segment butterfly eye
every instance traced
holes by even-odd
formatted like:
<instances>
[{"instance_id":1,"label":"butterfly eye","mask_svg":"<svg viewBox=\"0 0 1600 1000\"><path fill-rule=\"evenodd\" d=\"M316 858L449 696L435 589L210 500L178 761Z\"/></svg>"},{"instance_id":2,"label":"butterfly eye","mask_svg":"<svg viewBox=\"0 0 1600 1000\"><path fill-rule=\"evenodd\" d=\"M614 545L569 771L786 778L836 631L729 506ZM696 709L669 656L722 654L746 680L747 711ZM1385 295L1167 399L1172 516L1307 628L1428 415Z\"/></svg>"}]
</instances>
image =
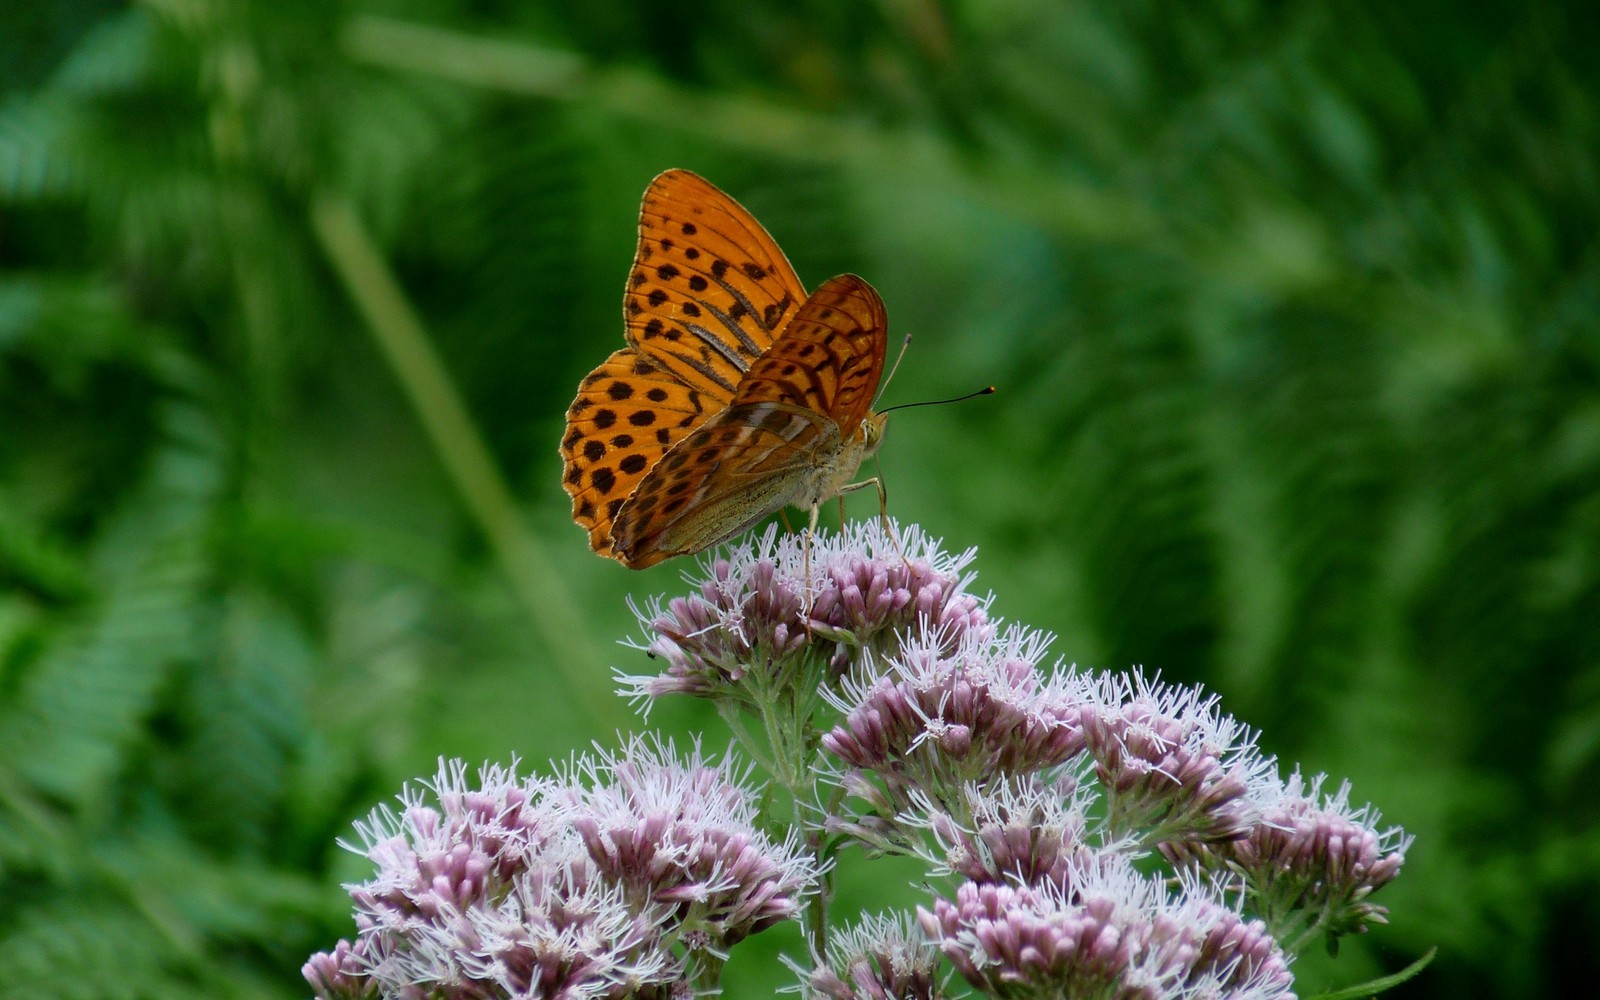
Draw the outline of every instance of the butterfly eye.
<instances>
[{"instance_id":1,"label":"butterfly eye","mask_svg":"<svg viewBox=\"0 0 1600 1000\"><path fill-rule=\"evenodd\" d=\"M869 446L876 445L883 437L885 427L879 420L867 419L860 424L862 437Z\"/></svg>"}]
</instances>

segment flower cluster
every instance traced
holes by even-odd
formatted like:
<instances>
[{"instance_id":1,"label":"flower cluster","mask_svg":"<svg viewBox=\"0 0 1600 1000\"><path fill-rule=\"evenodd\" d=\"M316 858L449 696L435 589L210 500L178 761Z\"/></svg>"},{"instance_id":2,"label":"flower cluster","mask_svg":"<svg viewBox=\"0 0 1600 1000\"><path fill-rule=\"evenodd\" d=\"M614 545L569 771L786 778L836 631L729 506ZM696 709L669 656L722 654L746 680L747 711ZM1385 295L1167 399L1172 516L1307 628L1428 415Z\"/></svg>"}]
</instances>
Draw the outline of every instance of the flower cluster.
<instances>
[{"instance_id":1,"label":"flower cluster","mask_svg":"<svg viewBox=\"0 0 1600 1000\"><path fill-rule=\"evenodd\" d=\"M377 876L351 889L359 935L308 962L304 974L321 1000L541 997L667 1000L713 994L726 951L750 935L806 912L813 958L798 987L809 1000L945 1000L960 980L986 996L1055 998L1290 1000L1290 958L1316 936L1361 932L1387 916L1369 897L1398 874L1411 840L1368 807L1350 808L1348 785L1324 795L1323 778L1283 780L1252 734L1202 689L1045 663L1048 634L990 620L987 601L968 594L970 552L950 556L921 532L866 523L834 536L763 536L704 561L691 595L635 609L664 674L625 679L624 692L644 702L671 692L708 697L788 796L795 823L782 838L764 833L747 773L638 738L617 754L582 759L552 779L519 779L508 769L486 768L473 789L457 764L360 827ZM912 916L870 918L828 940L826 878L848 845L917 857L948 887Z\"/></svg>"},{"instance_id":2,"label":"flower cluster","mask_svg":"<svg viewBox=\"0 0 1600 1000\"><path fill-rule=\"evenodd\" d=\"M1259 753L1249 730L1217 709L1217 699L1194 688L1177 688L1146 679L1139 671L1117 675L1041 667L1049 636L1013 625L997 637L969 633L952 648L937 636L907 635L898 653L879 663L872 660L824 697L843 717L820 741L840 765L829 776L869 810L850 828L880 840L924 801L963 824L973 817L967 800L982 802L1010 780L1041 774L1065 790L1076 786L1049 772L1072 766L1087 769L1105 816L1107 842L1129 839L1145 850L1168 840L1224 842L1244 835L1258 819L1257 792L1271 782L1275 761ZM981 793L974 799L967 786L976 785Z\"/></svg>"},{"instance_id":3,"label":"flower cluster","mask_svg":"<svg viewBox=\"0 0 1600 1000\"><path fill-rule=\"evenodd\" d=\"M964 571L975 553L947 554L921 530L871 521L848 526L838 535L824 533L777 536L775 526L746 546L732 548L700 563L705 577L692 583L695 593L634 609L647 637L640 647L667 664L663 675L625 678L625 694L649 698L671 693L743 699L742 682L774 687L800 683L814 688L819 677L836 677L864 654L896 647L898 633L920 626L952 643L968 632L988 630L987 601L967 593Z\"/></svg>"},{"instance_id":4,"label":"flower cluster","mask_svg":"<svg viewBox=\"0 0 1600 1000\"><path fill-rule=\"evenodd\" d=\"M348 887L355 905L358 938L312 958L304 974L321 1000L422 996L461 1000L513 996L664 999L678 995L698 962L730 943L794 914L819 873L792 841L778 844L753 824L752 793L726 763L712 765L695 749L682 759L671 746L636 738L620 754L579 761L566 779L518 778L513 768L484 767L474 788L460 762L442 763L436 778L402 793L400 813L381 807L359 828L364 853L378 868L372 880Z\"/></svg>"},{"instance_id":5,"label":"flower cluster","mask_svg":"<svg viewBox=\"0 0 1600 1000\"><path fill-rule=\"evenodd\" d=\"M1174 895L1161 882L1139 874L1125 855L1110 855L1071 871L1064 883L1046 881L1033 885L967 882L959 886L953 900L937 899L931 910L918 908L920 926L968 982L989 995L1045 999L1058 997L1153 1000L1183 996L1224 996L1244 1000L1294 997L1287 960L1261 922L1246 920L1206 883L1190 880Z\"/></svg>"},{"instance_id":6,"label":"flower cluster","mask_svg":"<svg viewBox=\"0 0 1600 1000\"><path fill-rule=\"evenodd\" d=\"M629 897L671 908L672 921L691 932L700 933L715 951L798 914L802 893L815 878L793 829L782 843L774 843L759 829L755 798L744 777L731 774L727 765L712 766L701 760L697 750L686 763L637 752L580 765L589 780L569 821L603 880L624 887Z\"/></svg>"},{"instance_id":7,"label":"flower cluster","mask_svg":"<svg viewBox=\"0 0 1600 1000\"><path fill-rule=\"evenodd\" d=\"M1038 667L1050 638L1015 626L998 637L970 631L951 647L939 633L925 631L904 640L898 654L886 659L881 673L846 678L839 692L824 695L844 719L822 738L822 746L848 769L838 781L884 818L913 808L919 794L958 814L967 783L995 781L1061 766L1084 749L1074 674L1042 674ZM866 774L877 779L877 786L864 780Z\"/></svg>"},{"instance_id":8,"label":"flower cluster","mask_svg":"<svg viewBox=\"0 0 1600 1000\"><path fill-rule=\"evenodd\" d=\"M940 952L913 920L899 914L865 918L861 923L840 933L829 946L827 960L805 975L801 991L806 1000L942 1000L946 995L939 979Z\"/></svg>"},{"instance_id":9,"label":"flower cluster","mask_svg":"<svg viewBox=\"0 0 1600 1000\"><path fill-rule=\"evenodd\" d=\"M1079 783L1072 772L1060 769L1004 783L968 786L965 813L971 821L965 826L950 813L928 803L904 821L926 827L932 839L917 850L935 875L952 874L975 883L1038 885L1044 883L1065 884L1070 872L1091 866L1101 854L1124 850L1131 845L1098 843L1091 848L1088 816L1099 794L1090 786Z\"/></svg>"},{"instance_id":10,"label":"flower cluster","mask_svg":"<svg viewBox=\"0 0 1600 1000\"><path fill-rule=\"evenodd\" d=\"M1079 715L1087 750L1106 799L1112 829L1124 834L1143 831L1146 845L1172 839L1223 842L1241 836L1257 818L1250 791L1261 786L1275 770L1275 761L1258 753L1251 731L1217 709L1218 699L1195 688L1177 688L1149 680L1136 670L1124 675L1100 674Z\"/></svg>"},{"instance_id":11,"label":"flower cluster","mask_svg":"<svg viewBox=\"0 0 1600 1000\"><path fill-rule=\"evenodd\" d=\"M1280 937L1328 932L1334 939L1343 934L1366 932L1368 925L1388 922L1386 907L1368 902L1368 896L1397 877L1412 839L1396 826L1380 830L1381 815L1368 804L1355 809L1350 803L1348 782L1328 796L1322 793L1325 775L1307 780L1296 770L1288 780L1261 794L1259 819L1245 835L1232 841L1213 843L1182 841L1161 844L1161 852L1176 866L1233 872L1243 879L1251 905Z\"/></svg>"}]
</instances>

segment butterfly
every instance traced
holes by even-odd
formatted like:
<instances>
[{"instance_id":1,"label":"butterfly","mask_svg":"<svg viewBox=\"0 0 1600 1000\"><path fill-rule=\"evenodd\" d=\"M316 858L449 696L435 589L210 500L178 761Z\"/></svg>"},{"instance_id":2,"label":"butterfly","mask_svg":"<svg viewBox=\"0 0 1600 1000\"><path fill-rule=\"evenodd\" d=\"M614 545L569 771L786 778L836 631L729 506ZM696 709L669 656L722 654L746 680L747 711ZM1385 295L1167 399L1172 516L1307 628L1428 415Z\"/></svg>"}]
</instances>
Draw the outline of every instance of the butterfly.
<instances>
[{"instance_id":1,"label":"butterfly","mask_svg":"<svg viewBox=\"0 0 1600 1000\"><path fill-rule=\"evenodd\" d=\"M588 532L592 550L632 568L646 568L673 556L696 553L733 537L787 506L810 508L813 530L821 503L856 489L881 485L877 479L851 482L863 460L874 453L884 437L887 416L870 410L887 354L887 315L881 297L863 278L848 274L833 277L808 296L784 254L760 223L735 200L693 172L674 168L657 176L645 191L640 212L639 239L624 298L625 346L584 377L568 413L560 448L574 520Z\"/></svg>"}]
</instances>

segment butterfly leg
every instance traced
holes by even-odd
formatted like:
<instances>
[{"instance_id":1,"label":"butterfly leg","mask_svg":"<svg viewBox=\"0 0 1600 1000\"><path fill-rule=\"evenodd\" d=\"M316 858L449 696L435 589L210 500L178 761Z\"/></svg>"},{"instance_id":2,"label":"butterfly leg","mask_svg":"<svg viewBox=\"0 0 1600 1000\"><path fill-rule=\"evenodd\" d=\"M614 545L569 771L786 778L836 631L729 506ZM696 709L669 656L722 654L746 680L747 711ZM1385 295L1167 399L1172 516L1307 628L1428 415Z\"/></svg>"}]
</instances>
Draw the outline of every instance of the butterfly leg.
<instances>
[{"instance_id":1,"label":"butterfly leg","mask_svg":"<svg viewBox=\"0 0 1600 1000\"><path fill-rule=\"evenodd\" d=\"M811 505L809 525L803 541L803 569L806 595L804 609L808 634L810 630L811 610L814 597L814 591L810 574L809 559L811 542L816 530L820 508L820 504L814 503Z\"/></svg>"},{"instance_id":2,"label":"butterfly leg","mask_svg":"<svg viewBox=\"0 0 1600 1000\"><path fill-rule=\"evenodd\" d=\"M887 504L886 489L880 478L874 477L846 485L840 490L841 506L843 494L856 491L871 486L875 488L880 502L880 522L885 534L891 541L902 562L907 560L898 538L892 531L887 516Z\"/></svg>"}]
</instances>

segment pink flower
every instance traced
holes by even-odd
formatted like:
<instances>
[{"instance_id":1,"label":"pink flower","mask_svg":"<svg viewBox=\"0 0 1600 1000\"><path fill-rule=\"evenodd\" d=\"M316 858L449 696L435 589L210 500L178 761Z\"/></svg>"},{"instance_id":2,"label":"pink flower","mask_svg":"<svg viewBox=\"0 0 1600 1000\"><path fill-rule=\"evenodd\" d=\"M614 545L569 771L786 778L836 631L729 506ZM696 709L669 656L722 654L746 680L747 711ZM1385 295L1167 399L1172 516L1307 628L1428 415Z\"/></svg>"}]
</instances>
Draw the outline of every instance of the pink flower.
<instances>
[{"instance_id":1,"label":"pink flower","mask_svg":"<svg viewBox=\"0 0 1600 1000\"><path fill-rule=\"evenodd\" d=\"M841 533L777 535L775 526L756 539L732 545L700 563L703 578L688 578L694 593L664 602L657 598L635 612L646 634L641 647L667 664L663 675L625 678L624 692L639 699L680 692L746 703L750 696L740 688L752 671L766 688L800 685L808 691L837 677L868 654L896 650L899 634L915 629L935 630L952 642L970 630L988 630L987 600L965 592L972 577L964 573L975 552L950 555L919 529L890 525L891 538L876 519L847 525Z\"/></svg>"},{"instance_id":2,"label":"pink flower","mask_svg":"<svg viewBox=\"0 0 1600 1000\"><path fill-rule=\"evenodd\" d=\"M919 924L968 982L989 995L1047 1000L1150 1000L1194 996L1259 1000L1293 1000L1287 961L1259 921L1245 921L1209 884L1188 879L1171 893L1163 882L1139 874L1125 855L1115 854L1073 870L1066 881L1032 886L966 882L958 887L954 900L936 899L932 910L918 909Z\"/></svg>"},{"instance_id":3,"label":"pink flower","mask_svg":"<svg viewBox=\"0 0 1600 1000\"><path fill-rule=\"evenodd\" d=\"M827 960L806 973L801 995L808 1000L943 1000L946 996L939 973L940 951L911 918L885 915L865 918L862 922L835 935L829 946Z\"/></svg>"},{"instance_id":4,"label":"pink flower","mask_svg":"<svg viewBox=\"0 0 1600 1000\"><path fill-rule=\"evenodd\" d=\"M1257 818L1250 791L1262 784L1276 764L1257 751L1251 730L1218 709L1218 698L1197 688L1178 688L1147 679L1137 670L1127 674L1100 674L1081 709L1081 723L1088 754L1104 790L1110 822L1119 835L1138 834L1147 846L1171 839L1222 841L1242 835Z\"/></svg>"},{"instance_id":5,"label":"pink flower","mask_svg":"<svg viewBox=\"0 0 1600 1000\"><path fill-rule=\"evenodd\" d=\"M1259 793L1259 818L1246 835L1234 841L1208 844L1180 841L1162 845L1162 853L1175 864L1236 873L1244 879L1249 904L1262 915L1280 938L1325 931L1335 938L1345 933L1364 933L1370 924L1387 922L1387 908L1368 902L1368 897L1397 876L1413 839L1396 826L1380 830L1381 815L1368 804L1356 809L1349 802L1350 785L1345 781L1333 794L1323 795L1324 774L1306 781L1296 769L1287 781Z\"/></svg>"},{"instance_id":6,"label":"pink flower","mask_svg":"<svg viewBox=\"0 0 1600 1000\"><path fill-rule=\"evenodd\" d=\"M1038 668L1050 638L1015 626L998 638L976 631L966 632L953 646L941 633L925 631L906 638L899 653L884 660L880 672L845 679L838 693L826 696L845 718L822 738L822 746L847 768L836 778L850 790L867 799L882 818L915 807L917 793L957 813L969 782L992 782L1057 767L1079 755L1084 746L1078 716L1075 676Z\"/></svg>"}]
</instances>

